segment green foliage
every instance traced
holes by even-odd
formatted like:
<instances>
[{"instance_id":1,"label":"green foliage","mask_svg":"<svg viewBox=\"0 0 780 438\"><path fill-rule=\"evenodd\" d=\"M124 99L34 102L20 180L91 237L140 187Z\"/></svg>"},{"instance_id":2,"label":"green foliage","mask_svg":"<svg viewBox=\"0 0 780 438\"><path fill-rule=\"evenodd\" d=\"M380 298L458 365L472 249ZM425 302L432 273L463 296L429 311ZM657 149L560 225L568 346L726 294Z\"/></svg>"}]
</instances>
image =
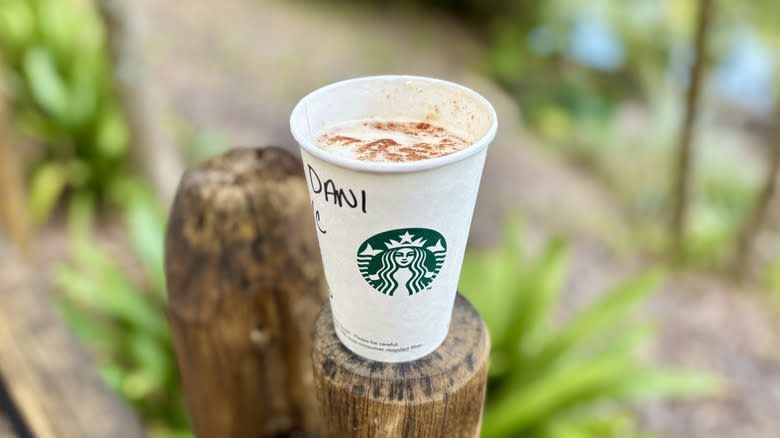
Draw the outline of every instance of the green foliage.
<instances>
[{"instance_id":1,"label":"green foliage","mask_svg":"<svg viewBox=\"0 0 780 438\"><path fill-rule=\"evenodd\" d=\"M556 153L592 171L614 190L634 220L637 246L666 253L672 168L676 155L686 82L687 56L691 47L699 2L690 0L552 0L544 2L523 1L435 0L394 0L398 3L412 3L444 9L465 19L483 38L488 49L482 67L518 100L529 129L546 141ZM718 266L730 255L737 234L754 198L763 168L744 140L732 135L743 128L723 123L722 118L702 114L697 140L694 189L685 244L689 262L701 266ZM780 3L772 0L757 0L750 2L717 2L707 64L714 67L745 33L756 36L770 50L780 48L780 34L772 24L780 14ZM582 23L604 29L622 49L622 61L612 68L597 68L573 57L574 32ZM707 109L713 101L706 99Z\"/></svg>"},{"instance_id":2,"label":"green foliage","mask_svg":"<svg viewBox=\"0 0 780 438\"><path fill-rule=\"evenodd\" d=\"M56 203L67 190L85 192L101 200L125 170L123 163L127 153L128 132L113 93L113 81L108 64L104 29L90 0L3 0L0 10L0 51L10 98L14 129L41 149L32 168L30 203L31 217L36 223L45 220Z\"/></svg>"},{"instance_id":3,"label":"green foliage","mask_svg":"<svg viewBox=\"0 0 780 438\"><path fill-rule=\"evenodd\" d=\"M636 106L625 110L622 119L611 130L603 130L599 141L591 142L600 146L580 147L578 152L587 156L592 170L602 178L622 202L635 226L635 243L658 253L668 248L668 213L670 206L671 175L682 111L677 104L679 96L672 93L655 96L655 101L641 109ZM751 209L765 170L750 148L723 126L711 125L697 132L700 152L696 155L693 195L685 244L690 264L711 267L724 262L730 254L738 231Z\"/></svg>"},{"instance_id":4,"label":"green foliage","mask_svg":"<svg viewBox=\"0 0 780 438\"><path fill-rule=\"evenodd\" d=\"M661 273L653 270L626 280L563 324L553 324L554 312L566 280L568 252L566 242L559 238L550 240L538 256L529 256L522 252L521 228L514 222L510 227L506 242L501 248L487 252L467 254L459 286L483 316L491 333L492 347L488 389L488 402L483 424L483 437L569 438L642 437L652 436L638 430L623 403L650 397L688 396L714 392L719 384L713 377L688 372L662 369L643 364L638 357L639 349L654 337L654 329L649 323L633 321L631 310L648 298L661 283Z\"/></svg>"},{"instance_id":5,"label":"green foliage","mask_svg":"<svg viewBox=\"0 0 780 438\"><path fill-rule=\"evenodd\" d=\"M70 206L69 221L73 241L72 262L58 268L54 280L62 291L60 307L71 327L96 356L102 374L107 382L131 404L143 418L152 438L177 438L190 437L181 387L177 375L171 337L164 313L165 291L163 268L163 244L164 222L162 213L149 194L131 183L123 182L123 189L126 205L124 215L131 245L142 266L140 279L132 278L102 249L89 236L93 214L91 201L85 196L74 198Z\"/></svg>"}]
</instances>

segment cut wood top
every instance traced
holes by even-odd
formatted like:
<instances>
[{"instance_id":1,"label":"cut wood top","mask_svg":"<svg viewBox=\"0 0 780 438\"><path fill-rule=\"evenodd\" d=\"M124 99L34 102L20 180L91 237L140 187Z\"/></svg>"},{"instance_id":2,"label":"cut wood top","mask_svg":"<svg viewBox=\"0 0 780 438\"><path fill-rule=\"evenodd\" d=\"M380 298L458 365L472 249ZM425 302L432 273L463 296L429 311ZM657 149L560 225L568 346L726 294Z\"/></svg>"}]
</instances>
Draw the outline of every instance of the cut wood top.
<instances>
[{"instance_id":1,"label":"cut wood top","mask_svg":"<svg viewBox=\"0 0 780 438\"><path fill-rule=\"evenodd\" d=\"M419 438L474 438L479 436L485 397L489 349L489 340L486 327L473 307L458 294L449 331L443 344L431 354L414 361L395 363L384 363L362 358L344 347L336 336L330 307L326 305L315 323L313 359L315 381L321 414L320 437L327 438L414 437Z\"/></svg>"},{"instance_id":2,"label":"cut wood top","mask_svg":"<svg viewBox=\"0 0 780 438\"><path fill-rule=\"evenodd\" d=\"M443 344L432 353L415 361L395 363L376 362L359 356L347 349L337 338L329 305L320 313L315 325L314 356L315 374L320 374L333 385L357 393L364 393L370 399L391 403L442 398L459 391L461 385L465 384L486 364L489 354L489 342L486 327L474 308L459 294L456 301L449 333Z\"/></svg>"}]
</instances>

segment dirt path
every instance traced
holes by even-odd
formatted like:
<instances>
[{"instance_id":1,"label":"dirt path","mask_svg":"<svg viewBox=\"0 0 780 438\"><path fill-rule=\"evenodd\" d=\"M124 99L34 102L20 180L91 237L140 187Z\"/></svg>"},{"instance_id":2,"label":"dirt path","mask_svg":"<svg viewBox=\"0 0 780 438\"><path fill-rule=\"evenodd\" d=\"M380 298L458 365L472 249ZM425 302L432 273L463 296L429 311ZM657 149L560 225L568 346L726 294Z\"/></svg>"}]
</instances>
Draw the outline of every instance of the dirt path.
<instances>
[{"instance_id":1,"label":"dirt path","mask_svg":"<svg viewBox=\"0 0 780 438\"><path fill-rule=\"evenodd\" d=\"M500 132L490 151L473 226L471 245L482 246L496 243L503 218L509 212L522 211L537 238L561 231L572 236L575 242L574 264L564 307L577 308L639 265L637 256L616 256L614 249L624 244L627 231L619 206L588 176L553 159L521 126L519 112L511 99L477 72L481 46L451 20L441 17L420 17L380 8L366 9L340 7L327 9L291 1L246 0L188 1L186 7L166 0L139 0L135 3L143 17L151 71L169 100L172 116L192 126L216 128L226 133L232 145L278 144L292 147L286 118L295 102L308 91L335 80L370 74L404 73L436 76L470 85L494 102L500 117ZM774 415L780 403L780 365L777 316L772 314L760 294L740 291L702 275L691 275L673 280L648 309L661 329L660 341L650 353L654 360L671 365L684 365L724 374L730 389L724 398L693 402L649 403L640 407L644 420L653 430L691 438L777 438L780 434L780 416Z\"/></svg>"}]
</instances>

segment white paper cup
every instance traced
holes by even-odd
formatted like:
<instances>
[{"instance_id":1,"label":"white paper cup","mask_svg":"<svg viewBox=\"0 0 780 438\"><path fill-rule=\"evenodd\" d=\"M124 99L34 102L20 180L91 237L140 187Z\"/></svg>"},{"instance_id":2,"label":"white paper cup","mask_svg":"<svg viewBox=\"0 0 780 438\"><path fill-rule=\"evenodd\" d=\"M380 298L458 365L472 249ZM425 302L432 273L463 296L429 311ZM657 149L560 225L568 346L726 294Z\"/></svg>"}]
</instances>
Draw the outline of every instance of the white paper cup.
<instances>
[{"instance_id":1,"label":"white paper cup","mask_svg":"<svg viewBox=\"0 0 780 438\"><path fill-rule=\"evenodd\" d=\"M299 102L291 114L291 130L300 147L311 198L336 332L342 343L358 355L377 361L396 362L413 360L429 354L443 342L448 332L458 281L487 148L497 132L497 117L490 103L476 92L457 84L435 79L410 76L380 76L354 79L336 83L314 91ZM315 141L325 128L340 122L365 118L426 121L452 129L472 142L469 147L449 155L415 162L371 162L348 158L317 148Z\"/></svg>"}]
</instances>

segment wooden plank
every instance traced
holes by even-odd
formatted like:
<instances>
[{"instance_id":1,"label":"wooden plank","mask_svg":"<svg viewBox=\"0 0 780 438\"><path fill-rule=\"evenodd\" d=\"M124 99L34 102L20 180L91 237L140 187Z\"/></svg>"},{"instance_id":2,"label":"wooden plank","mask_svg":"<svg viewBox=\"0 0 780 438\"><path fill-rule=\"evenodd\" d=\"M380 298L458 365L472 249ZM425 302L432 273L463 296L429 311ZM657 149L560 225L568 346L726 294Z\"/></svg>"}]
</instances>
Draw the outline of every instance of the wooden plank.
<instances>
[{"instance_id":1,"label":"wooden plank","mask_svg":"<svg viewBox=\"0 0 780 438\"><path fill-rule=\"evenodd\" d=\"M485 396L489 350L489 340L486 326L476 311L466 299L458 295L448 336L440 347L432 353L415 361L396 363L386 363L369 360L358 356L343 346L335 334L330 306L324 307L315 324L313 354L314 374L322 421L321 438L413 437L422 438L475 438L479 436Z\"/></svg>"},{"instance_id":2,"label":"wooden plank","mask_svg":"<svg viewBox=\"0 0 780 438\"><path fill-rule=\"evenodd\" d=\"M0 438L19 438L14 431L14 430L9 419L5 415L1 408L0 410Z\"/></svg>"},{"instance_id":3,"label":"wooden plank","mask_svg":"<svg viewBox=\"0 0 780 438\"><path fill-rule=\"evenodd\" d=\"M17 408L11 399L4 381L0 375L0 438L32 438L30 432L20 416Z\"/></svg>"},{"instance_id":4,"label":"wooden plank","mask_svg":"<svg viewBox=\"0 0 780 438\"><path fill-rule=\"evenodd\" d=\"M173 206L166 237L166 272L169 294L168 314L173 331L178 363L195 432L199 437L252 438L293 434L308 436L317 430L318 420L311 368L311 330L315 318L327 296L302 163L280 148L258 149L235 149L187 171L182 179Z\"/></svg>"},{"instance_id":5,"label":"wooden plank","mask_svg":"<svg viewBox=\"0 0 780 438\"><path fill-rule=\"evenodd\" d=\"M144 436L140 423L128 407L102 382L92 361L48 300L48 295L34 272L19 260L18 256L0 236L0 372L7 386L8 392L28 428L36 438L135 438Z\"/></svg>"}]
</instances>

